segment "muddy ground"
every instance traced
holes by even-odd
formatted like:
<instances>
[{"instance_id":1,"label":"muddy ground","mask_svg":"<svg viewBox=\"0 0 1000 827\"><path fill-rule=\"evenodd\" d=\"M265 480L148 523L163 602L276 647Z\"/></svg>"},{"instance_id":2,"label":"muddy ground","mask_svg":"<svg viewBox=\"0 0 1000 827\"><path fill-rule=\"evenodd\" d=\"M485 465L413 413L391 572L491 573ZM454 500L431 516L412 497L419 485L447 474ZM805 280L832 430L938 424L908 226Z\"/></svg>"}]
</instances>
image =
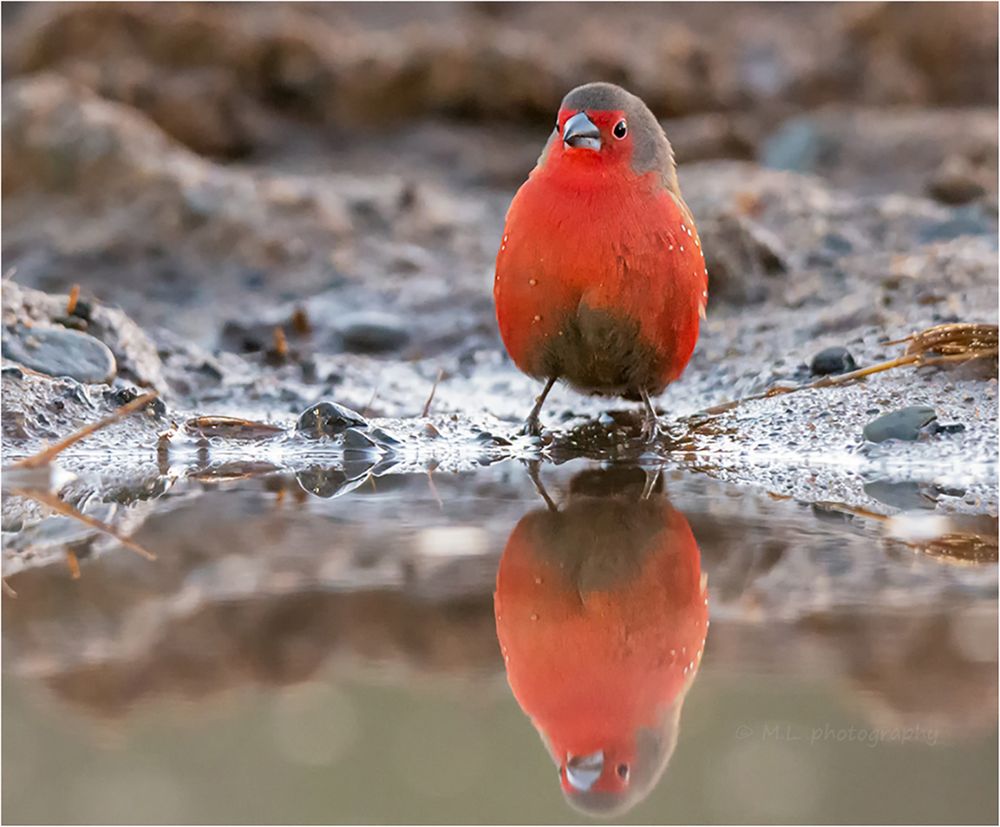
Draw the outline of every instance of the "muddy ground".
<instances>
[{"instance_id":1,"label":"muddy ground","mask_svg":"<svg viewBox=\"0 0 1000 827\"><path fill-rule=\"evenodd\" d=\"M320 486L354 484L369 471L457 470L512 458L566 459L576 455L672 464L804 502L835 502L885 515L907 509L907 498L873 496L873 480L924 487L939 509L996 516L997 388L995 359L959 366L897 369L854 384L755 401L710 419L689 417L710 406L785 384L810 382L812 357L830 346L845 347L859 367L902 354L898 339L937 323L997 321L997 7L984 4L749 6L558 6L487 4L448 6L30 6L4 13L3 148L3 446L5 462L27 454L153 388L157 404L63 455L62 466L91 476L102 491L144 491L172 467L196 473L235 460L300 471L319 464L331 470ZM560 96L574 84L597 78L619 81L643 96L663 119L679 160L682 188L698 222L711 277L708 318L688 371L659 399L670 433L654 447L638 442L634 407L556 389L545 411L549 434L539 443L514 433L538 388L513 368L498 339L491 300L492 267L507 203L533 164ZM866 441L862 428L878 416L908 406L930 406L943 429L924 428L915 440ZM298 417L323 400L363 414L366 423L331 425L321 440ZM4 527L35 525L45 509L17 497L6 497ZM227 415L269 423L276 429L191 425L203 415ZM428 418L421 412L439 376Z\"/></svg>"}]
</instances>

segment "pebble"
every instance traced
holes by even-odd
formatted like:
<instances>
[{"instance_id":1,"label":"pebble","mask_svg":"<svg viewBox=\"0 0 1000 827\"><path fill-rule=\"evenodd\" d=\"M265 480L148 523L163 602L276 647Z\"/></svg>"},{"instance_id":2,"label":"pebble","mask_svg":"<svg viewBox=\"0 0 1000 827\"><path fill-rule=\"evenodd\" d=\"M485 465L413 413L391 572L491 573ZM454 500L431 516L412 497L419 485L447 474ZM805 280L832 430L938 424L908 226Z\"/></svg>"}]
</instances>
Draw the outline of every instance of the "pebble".
<instances>
[{"instance_id":1,"label":"pebble","mask_svg":"<svg viewBox=\"0 0 1000 827\"><path fill-rule=\"evenodd\" d=\"M410 336L401 319L393 315L379 312L361 312L350 314L343 319L337 328L345 350L356 353L380 353L398 350L409 342Z\"/></svg>"},{"instance_id":2,"label":"pebble","mask_svg":"<svg viewBox=\"0 0 1000 827\"><path fill-rule=\"evenodd\" d=\"M953 156L946 159L929 180L927 186L928 194L940 202L951 205L965 204L984 195L986 190L979 174L969 160L960 156Z\"/></svg>"},{"instance_id":3,"label":"pebble","mask_svg":"<svg viewBox=\"0 0 1000 827\"><path fill-rule=\"evenodd\" d=\"M937 416L933 408L926 406L911 406L888 413L873 420L866 425L863 430L863 435L866 440L877 443L892 439L898 439L906 441L914 441L918 439L928 426L936 420Z\"/></svg>"},{"instance_id":4,"label":"pebble","mask_svg":"<svg viewBox=\"0 0 1000 827\"><path fill-rule=\"evenodd\" d=\"M2 348L3 355L38 372L53 376L66 376L83 383L98 383L109 382L117 373L116 360L111 350L102 342L87 333L60 327L27 327L20 325L6 331Z\"/></svg>"},{"instance_id":5,"label":"pebble","mask_svg":"<svg viewBox=\"0 0 1000 827\"><path fill-rule=\"evenodd\" d=\"M104 395L106 399L117 407L123 406L133 401L141 395L140 391L133 387L122 387L124 388L112 389L105 391ZM166 414L166 407L163 401L159 398L155 398L147 404L145 409L156 416L162 416Z\"/></svg>"},{"instance_id":6,"label":"pebble","mask_svg":"<svg viewBox=\"0 0 1000 827\"><path fill-rule=\"evenodd\" d=\"M345 452L366 452L377 451L377 447L376 443L361 431L355 428L349 428L344 433L344 441L343 445Z\"/></svg>"},{"instance_id":7,"label":"pebble","mask_svg":"<svg viewBox=\"0 0 1000 827\"><path fill-rule=\"evenodd\" d=\"M822 376L846 373L857 369L857 365L851 353L844 346L832 346L821 351L813 357L810 368L812 375Z\"/></svg>"},{"instance_id":8,"label":"pebble","mask_svg":"<svg viewBox=\"0 0 1000 827\"><path fill-rule=\"evenodd\" d=\"M868 496L892 507L906 511L935 509L937 500L935 486L915 481L896 481L885 479L869 481L863 485L863 490Z\"/></svg>"},{"instance_id":9,"label":"pebble","mask_svg":"<svg viewBox=\"0 0 1000 827\"><path fill-rule=\"evenodd\" d=\"M368 423L360 414L335 402L323 401L310 407L300 415L296 427L296 432L308 438L316 439L323 437L335 436L351 428L366 428Z\"/></svg>"}]
</instances>

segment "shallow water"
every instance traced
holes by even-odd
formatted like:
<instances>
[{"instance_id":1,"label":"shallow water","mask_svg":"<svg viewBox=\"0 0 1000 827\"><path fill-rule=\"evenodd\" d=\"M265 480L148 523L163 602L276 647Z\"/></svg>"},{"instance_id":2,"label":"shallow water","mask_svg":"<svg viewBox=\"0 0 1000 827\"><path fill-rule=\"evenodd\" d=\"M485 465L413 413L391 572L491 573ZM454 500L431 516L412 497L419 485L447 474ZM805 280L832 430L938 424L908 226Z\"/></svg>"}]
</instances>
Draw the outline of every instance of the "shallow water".
<instances>
[{"instance_id":1,"label":"shallow water","mask_svg":"<svg viewBox=\"0 0 1000 827\"><path fill-rule=\"evenodd\" d=\"M673 469L660 475L577 460L541 469L542 498L524 464L504 462L469 473L371 477L355 488L327 484L337 472L216 474L147 480L143 496L92 494L79 479L72 499L85 513L118 526L157 557L153 562L67 517L4 522L5 547L19 548L20 570L7 563L3 616L3 770L5 819L10 822L574 822L583 809L615 807L614 821L651 823L860 822L991 822L997 819L997 564L960 562L891 540L882 520L810 507ZM985 514L978 524L995 560L996 518ZM571 771L557 769L536 729L541 729L562 763L572 753Z\"/></svg>"}]
</instances>

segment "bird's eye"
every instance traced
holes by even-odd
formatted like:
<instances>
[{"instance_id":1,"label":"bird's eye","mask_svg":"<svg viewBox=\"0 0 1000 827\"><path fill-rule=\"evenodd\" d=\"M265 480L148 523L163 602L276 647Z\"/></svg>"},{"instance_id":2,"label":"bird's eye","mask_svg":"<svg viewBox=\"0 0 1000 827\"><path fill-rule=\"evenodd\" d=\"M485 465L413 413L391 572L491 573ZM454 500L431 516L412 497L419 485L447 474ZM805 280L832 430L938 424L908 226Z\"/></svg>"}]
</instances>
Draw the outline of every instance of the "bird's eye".
<instances>
[{"instance_id":1,"label":"bird's eye","mask_svg":"<svg viewBox=\"0 0 1000 827\"><path fill-rule=\"evenodd\" d=\"M616 124L613 129L613 134L615 138L620 140L625 138L627 134L627 122L623 119Z\"/></svg>"},{"instance_id":2,"label":"bird's eye","mask_svg":"<svg viewBox=\"0 0 1000 827\"><path fill-rule=\"evenodd\" d=\"M616 771L618 775L623 781L627 781L629 776L629 765L622 763L617 766Z\"/></svg>"}]
</instances>

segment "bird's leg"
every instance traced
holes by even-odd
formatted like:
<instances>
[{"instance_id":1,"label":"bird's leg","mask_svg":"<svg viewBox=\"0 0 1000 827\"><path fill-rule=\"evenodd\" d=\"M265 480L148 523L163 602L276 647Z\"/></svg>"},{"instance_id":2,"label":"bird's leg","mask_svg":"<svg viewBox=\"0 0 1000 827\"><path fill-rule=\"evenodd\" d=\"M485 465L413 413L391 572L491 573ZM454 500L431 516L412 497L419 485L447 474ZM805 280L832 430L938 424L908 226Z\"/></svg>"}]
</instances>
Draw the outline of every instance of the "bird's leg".
<instances>
[{"instance_id":1,"label":"bird's leg","mask_svg":"<svg viewBox=\"0 0 1000 827\"><path fill-rule=\"evenodd\" d=\"M644 441L651 442L657 438L660 432L658 417L648 392L646 389L640 389L640 392L644 406L645 413L642 425L641 434Z\"/></svg>"},{"instance_id":2,"label":"bird's leg","mask_svg":"<svg viewBox=\"0 0 1000 827\"><path fill-rule=\"evenodd\" d=\"M541 436L541 427L539 416L546 397L551 390L557 380L557 376L553 376L548 379L544 388L539 396L535 399L535 404L527 418L522 429L522 433L533 436Z\"/></svg>"},{"instance_id":3,"label":"bird's leg","mask_svg":"<svg viewBox=\"0 0 1000 827\"><path fill-rule=\"evenodd\" d=\"M538 494L542 497L550 511L554 512L558 512L558 508L549 495L541 479L540 472L541 463L537 460L532 460L527 462L529 476Z\"/></svg>"},{"instance_id":4,"label":"bird's leg","mask_svg":"<svg viewBox=\"0 0 1000 827\"><path fill-rule=\"evenodd\" d=\"M641 498L643 501L648 500L652 494L659 479L661 472L661 468L652 469L644 468L645 479L644 486Z\"/></svg>"}]
</instances>

